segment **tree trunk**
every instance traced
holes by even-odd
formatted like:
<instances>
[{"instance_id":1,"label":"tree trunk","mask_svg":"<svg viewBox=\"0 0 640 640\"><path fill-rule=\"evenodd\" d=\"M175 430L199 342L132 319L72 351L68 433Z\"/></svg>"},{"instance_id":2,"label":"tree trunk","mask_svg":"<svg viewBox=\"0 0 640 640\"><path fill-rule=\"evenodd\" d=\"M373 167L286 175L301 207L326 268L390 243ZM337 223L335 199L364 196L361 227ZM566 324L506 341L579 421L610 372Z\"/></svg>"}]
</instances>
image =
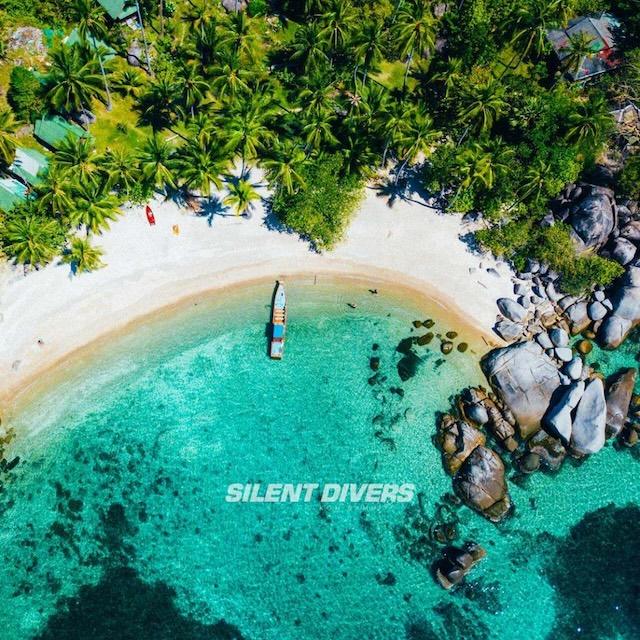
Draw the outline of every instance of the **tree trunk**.
<instances>
[{"instance_id":1,"label":"tree trunk","mask_svg":"<svg viewBox=\"0 0 640 640\"><path fill-rule=\"evenodd\" d=\"M135 0L136 4L137 13L140 24L144 47L146 60L149 74L153 76L153 72L152 70L145 30L139 3L139 1Z\"/></svg>"},{"instance_id":2,"label":"tree trunk","mask_svg":"<svg viewBox=\"0 0 640 640\"><path fill-rule=\"evenodd\" d=\"M110 90L105 71L102 60L102 57L99 51L98 51L97 55L102 76L105 88L107 101L107 110L111 112L112 106Z\"/></svg>"},{"instance_id":3,"label":"tree trunk","mask_svg":"<svg viewBox=\"0 0 640 640\"><path fill-rule=\"evenodd\" d=\"M404 94L406 90L406 85L409 72L411 64L412 64L413 50L411 50L408 55L407 60L405 72L403 82L403 90L402 88L403 94Z\"/></svg>"}]
</instances>

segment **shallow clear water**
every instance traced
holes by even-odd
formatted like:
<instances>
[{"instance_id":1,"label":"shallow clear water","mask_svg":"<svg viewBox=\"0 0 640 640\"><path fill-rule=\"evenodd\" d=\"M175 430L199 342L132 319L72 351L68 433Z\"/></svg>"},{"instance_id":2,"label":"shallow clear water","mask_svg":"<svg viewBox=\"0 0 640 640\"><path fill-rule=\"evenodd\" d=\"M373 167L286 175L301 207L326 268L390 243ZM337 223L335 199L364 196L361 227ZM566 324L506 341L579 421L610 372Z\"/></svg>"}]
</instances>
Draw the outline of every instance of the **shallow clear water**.
<instances>
[{"instance_id":1,"label":"shallow clear water","mask_svg":"<svg viewBox=\"0 0 640 640\"><path fill-rule=\"evenodd\" d=\"M437 411L446 410L452 393L482 380L475 353L441 355L435 346L420 348L423 361L414 377L402 383L396 370L398 341L412 334L411 320L426 314L410 301L369 295L362 286L299 284L290 287L291 314L285 359L278 364L267 359L265 334L270 287L261 285L155 319L87 355L14 419L19 435L12 449L23 458L0 497L0 624L7 640L34 638L142 638L361 639L638 637L635 568L603 601L598 580L638 562L615 536L636 537L637 515L630 503L639 502L638 462L631 453L610 448L580 466L566 465L558 476L538 475L510 488L517 508L511 520L497 528L463 507L452 516L438 506L450 486L431 441ZM231 482L413 482L422 496L409 504L228 504L223 498ZM447 594L434 583L429 568L439 551L420 528L453 517L459 521L460 540L478 540L489 552L462 589ZM369 385L372 344L377 342L385 383ZM575 571L578 584L566 584L566 575ZM602 563L610 551L620 561ZM347 309L346 301L357 301L358 309ZM389 391L402 386L404 398ZM439 320L436 330L451 329ZM627 509L604 508L609 502Z\"/></svg>"}]
</instances>

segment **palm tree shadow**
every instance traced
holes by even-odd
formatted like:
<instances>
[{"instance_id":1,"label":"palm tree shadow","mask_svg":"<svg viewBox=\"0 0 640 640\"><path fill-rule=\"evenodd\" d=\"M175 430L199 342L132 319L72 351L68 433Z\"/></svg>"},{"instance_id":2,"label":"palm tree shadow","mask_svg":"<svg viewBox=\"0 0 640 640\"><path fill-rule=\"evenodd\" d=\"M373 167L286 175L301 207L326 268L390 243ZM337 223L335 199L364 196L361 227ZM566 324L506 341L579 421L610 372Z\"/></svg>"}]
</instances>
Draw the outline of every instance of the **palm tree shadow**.
<instances>
[{"instance_id":1,"label":"palm tree shadow","mask_svg":"<svg viewBox=\"0 0 640 640\"><path fill-rule=\"evenodd\" d=\"M413 167L404 171L399 177L394 172L382 181L377 183L373 188L376 192L377 197L386 198L388 207L392 209L397 201L409 202L429 208L435 208L441 213L443 209L442 203L438 197L433 195L424 188L420 175L420 167Z\"/></svg>"},{"instance_id":2,"label":"palm tree shadow","mask_svg":"<svg viewBox=\"0 0 640 640\"><path fill-rule=\"evenodd\" d=\"M263 201L264 216L263 217L263 224L268 230L293 235L294 231L285 225L273 209L271 198Z\"/></svg>"},{"instance_id":3,"label":"palm tree shadow","mask_svg":"<svg viewBox=\"0 0 640 640\"><path fill-rule=\"evenodd\" d=\"M200 208L195 211L195 216L206 218L207 222L210 227L213 226L213 223L216 216L225 217L233 216L233 214L229 213L229 209L219 198L214 196L208 199L200 200Z\"/></svg>"}]
</instances>

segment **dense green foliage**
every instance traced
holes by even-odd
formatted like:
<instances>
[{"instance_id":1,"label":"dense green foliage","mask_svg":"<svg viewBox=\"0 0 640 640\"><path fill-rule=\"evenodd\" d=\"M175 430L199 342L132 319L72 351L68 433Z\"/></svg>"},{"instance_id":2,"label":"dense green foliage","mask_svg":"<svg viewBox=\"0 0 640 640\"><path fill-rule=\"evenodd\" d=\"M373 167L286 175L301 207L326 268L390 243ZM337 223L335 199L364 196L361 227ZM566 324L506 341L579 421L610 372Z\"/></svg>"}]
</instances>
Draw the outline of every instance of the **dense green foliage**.
<instances>
[{"instance_id":1,"label":"dense green foliage","mask_svg":"<svg viewBox=\"0 0 640 640\"><path fill-rule=\"evenodd\" d=\"M341 238L361 198L362 192L362 180L351 174L344 174L342 157L335 155L314 162L303 169L301 175L308 188L291 193L284 188L278 189L273 201L273 209L288 227L308 237L319 250L331 249Z\"/></svg>"},{"instance_id":2,"label":"dense green foliage","mask_svg":"<svg viewBox=\"0 0 640 640\"><path fill-rule=\"evenodd\" d=\"M548 265L561 276L562 287L568 292L576 294L582 293L593 285L606 285L625 271L618 262L595 255L576 255L568 226L558 223L552 226L542 226L534 218L523 222L512 221L502 226L477 232L477 236L482 245L491 250L494 254L512 260L518 269L524 269L526 258L533 258Z\"/></svg>"},{"instance_id":3,"label":"dense green foliage","mask_svg":"<svg viewBox=\"0 0 640 640\"><path fill-rule=\"evenodd\" d=\"M50 110L67 114L111 100L133 102L138 125L152 129L149 138L130 136L134 122L117 122L123 144L61 149L56 155L46 184L39 192L38 209L63 221L73 234L78 224L95 233L108 224L116 200L141 201L154 190L182 190L187 198L210 198L213 188L226 190L222 203L237 213L249 212L258 195L246 175L248 167L262 168L273 194L273 209L284 223L310 239L318 249L330 248L341 237L366 180L375 176L401 195L413 168L428 190L444 195L451 211L481 210L497 227L482 243L516 260L528 251L540 257L546 251L571 288L603 281L613 273L610 263L576 256L568 238L535 226L551 198L593 164L612 139L610 107L640 93L640 59L635 11L637 0L475 0L444 5L428 0L313 0L249 1L248 11L226 13L220 3L207 0L141 1L145 28L141 33L110 22L94 0L73 0L54 19L50 17L52 2L42 1L40 19L77 27L82 42L71 47L59 43L51 51L41 91L26 76L12 80L12 104L20 118L32 117L43 101ZM579 14L612 8L624 19L623 41L628 62L622 72L583 86L568 83L566 76L586 54L590 43L576 40L566 61L561 66L552 54L545 32ZM119 54L113 59L88 44L89 36L99 37ZM152 69L134 69L123 60L132 44L142 65ZM105 205L96 222L86 206L91 196ZM5 0L9 16L18 16L18 2ZM30 1L22 9L30 15Z\"/></svg>"},{"instance_id":4,"label":"dense green foliage","mask_svg":"<svg viewBox=\"0 0 640 640\"><path fill-rule=\"evenodd\" d=\"M27 122L35 120L41 114L45 111L40 82L31 71L21 66L15 66L11 71L9 86L7 97L8 102L18 119Z\"/></svg>"},{"instance_id":5,"label":"dense green foliage","mask_svg":"<svg viewBox=\"0 0 640 640\"><path fill-rule=\"evenodd\" d=\"M640 156L632 156L627 162L619 178L619 185L623 194L632 199L640 199Z\"/></svg>"}]
</instances>

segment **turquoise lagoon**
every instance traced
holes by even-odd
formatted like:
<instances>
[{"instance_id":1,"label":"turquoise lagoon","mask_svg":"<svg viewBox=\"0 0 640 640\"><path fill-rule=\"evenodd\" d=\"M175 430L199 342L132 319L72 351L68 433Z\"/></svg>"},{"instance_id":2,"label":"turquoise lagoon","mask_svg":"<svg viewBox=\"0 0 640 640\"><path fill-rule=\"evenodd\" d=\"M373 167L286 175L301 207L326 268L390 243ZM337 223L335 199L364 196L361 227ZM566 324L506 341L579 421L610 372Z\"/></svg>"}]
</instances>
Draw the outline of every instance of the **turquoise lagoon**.
<instances>
[{"instance_id":1,"label":"turquoise lagoon","mask_svg":"<svg viewBox=\"0 0 640 640\"><path fill-rule=\"evenodd\" d=\"M640 636L639 586L640 466L634 454L611 447L581 465L567 463L557 476L541 474L509 483L516 510L508 522L495 527L467 509L446 506L450 485L431 440L438 411L447 410L451 396L464 386L483 381L474 350L442 357L435 344L420 348L421 361L413 378L402 383L397 373L399 341L415 334L410 321L431 316L443 332L453 327L439 309L403 295L369 295L366 284L300 282L289 285L290 323L285 359L277 364L266 357L270 284L259 284L193 301L102 342L50 378L12 420L18 434L11 448L22 460L0 492L0 626L5 640L105 638L294 640L549 638L636 638ZM231 504L223 499L232 482L412 482L420 493L412 503L359 503ZM429 527L441 521L456 521L461 540L479 541L489 553L463 586L448 594L435 584L429 568L441 549L429 539ZM370 385L369 357L380 356L382 384ZM635 350L630 345L620 358L634 362Z\"/></svg>"}]
</instances>

